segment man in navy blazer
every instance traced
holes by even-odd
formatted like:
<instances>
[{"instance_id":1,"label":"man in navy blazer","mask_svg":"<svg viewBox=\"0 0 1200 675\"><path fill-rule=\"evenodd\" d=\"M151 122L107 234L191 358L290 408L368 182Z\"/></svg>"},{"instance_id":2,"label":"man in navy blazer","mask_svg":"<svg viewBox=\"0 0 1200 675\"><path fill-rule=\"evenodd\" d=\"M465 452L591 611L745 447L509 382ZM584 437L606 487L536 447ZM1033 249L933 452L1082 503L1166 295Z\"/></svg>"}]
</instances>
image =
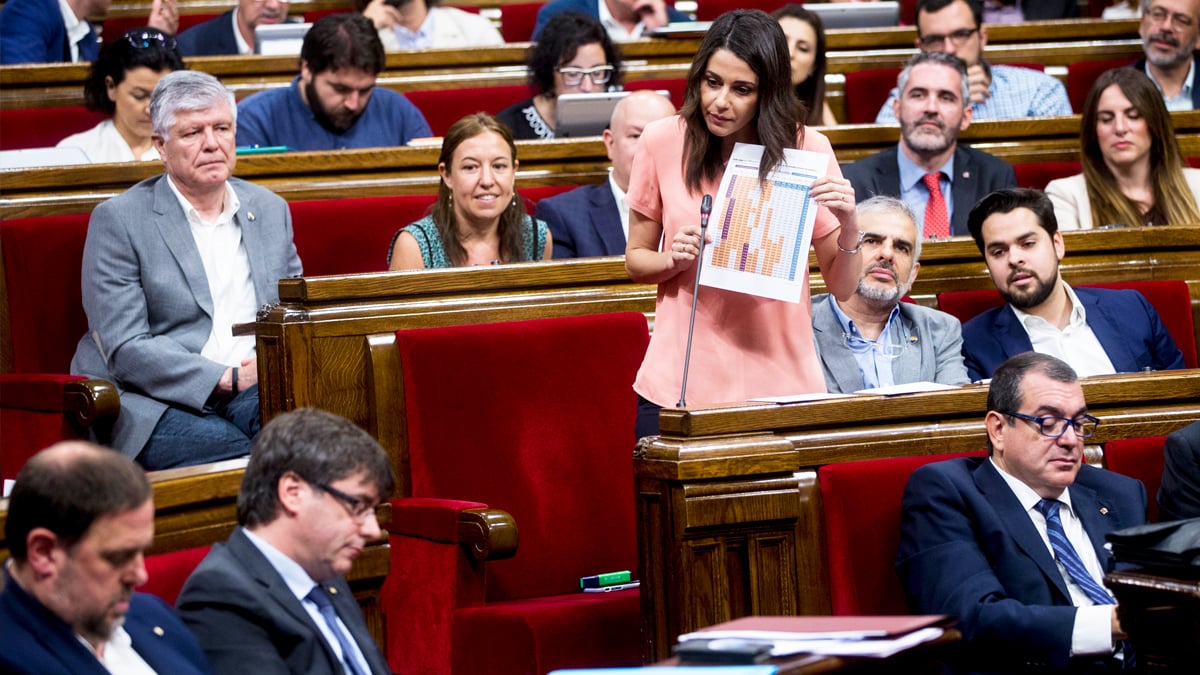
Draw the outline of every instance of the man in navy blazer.
<instances>
[{"instance_id":1,"label":"man in navy blazer","mask_svg":"<svg viewBox=\"0 0 1200 675\"><path fill-rule=\"evenodd\" d=\"M668 99L652 91L633 91L614 107L609 126L602 134L612 169L608 180L603 183L584 186L538 201L534 217L548 222L553 242L553 259L623 255L627 246L628 208L625 200L634 153L643 129L648 123L674 114L675 108Z\"/></svg>"},{"instance_id":2,"label":"man in navy blazer","mask_svg":"<svg viewBox=\"0 0 1200 675\"><path fill-rule=\"evenodd\" d=\"M1144 486L1137 480L1083 464L1083 445L1100 421L1088 415L1083 390L1070 366L1053 357L1029 351L1010 360L996 370L989 388L986 417L989 457L956 459L924 465L912 474L904 492L897 569L915 613L955 615L966 643L957 669L970 672L1108 672L1120 664L1112 657L1123 637L1114 599L1101 585L1114 563L1104 544L1106 533L1145 523L1147 498Z\"/></svg>"},{"instance_id":3,"label":"man in navy blazer","mask_svg":"<svg viewBox=\"0 0 1200 675\"><path fill-rule=\"evenodd\" d=\"M1014 189L995 192L983 199L970 214L969 229L985 259L991 278L1007 304L977 315L963 326L963 353L969 376L974 380L990 377L993 369L1013 355L1032 350L1057 356L1072 366L1080 376L1185 368L1183 357L1152 305L1137 291L1071 287L1062 280L1058 267L1065 251L1050 199L1038 190Z\"/></svg>"},{"instance_id":4,"label":"man in navy blazer","mask_svg":"<svg viewBox=\"0 0 1200 675\"><path fill-rule=\"evenodd\" d=\"M65 7L57 0L7 0L0 10L0 64L75 62L90 62L97 58L99 47L97 33L87 17L103 17L108 10L112 0L65 0ZM146 24L173 35L179 26L175 0L154 0Z\"/></svg>"},{"instance_id":5,"label":"man in navy blazer","mask_svg":"<svg viewBox=\"0 0 1200 675\"><path fill-rule=\"evenodd\" d=\"M224 544L216 544L184 584L176 603L184 620L196 634L217 675L237 675L263 673L305 675L390 674L389 666L372 638L353 594L344 577L363 548L382 534L374 510L394 489L393 473L387 455L372 437L348 420L327 412L307 407L277 416L260 432L244 474L238 498L238 526Z\"/></svg>"},{"instance_id":6,"label":"man in navy blazer","mask_svg":"<svg viewBox=\"0 0 1200 675\"><path fill-rule=\"evenodd\" d=\"M923 227L923 237L948 236L933 230L927 207L933 195L930 185L924 182L926 175L937 174L938 189L944 201L944 209L949 218L949 235L966 235L967 214L980 198L997 189L1016 186L1015 172L1010 164L988 154L956 143L959 132L968 128L973 114L969 99L969 82L965 63L953 55L932 51L916 53L898 77L898 95L893 102L893 109L901 127L899 144L846 166L844 176L852 182L858 202L880 194L905 200Z\"/></svg>"},{"instance_id":7,"label":"man in navy blazer","mask_svg":"<svg viewBox=\"0 0 1200 675\"><path fill-rule=\"evenodd\" d=\"M600 20L614 41L626 41L639 38L646 31L657 29L668 23L690 21L689 17L662 0L552 0L538 11L532 38L536 42L542 29L552 16L564 12L574 12L587 15Z\"/></svg>"},{"instance_id":8,"label":"man in navy blazer","mask_svg":"<svg viewBox=\"0 0 1200 675\"><path fill-rule=\"evenodd\" d=\"M20 675L101 675L149 671L165 675L201 675L210 671L195 637L166 604L154 596L132 592L147 580L144 555L154 539L154 507L151 488L143 470L126 456L84 442L61 443L34 456L19 472L8 506L5 532L12 555L5 567L4 587L0 594L0 673Z\"/></svg>"},{"instance_id":9,"label":"man in navy blazer","mask_svg":"<svg viewBox=\"0 0 1200 675\"><path fill-rule=\"evenodd\" d=\"M255 30L257 26L283 23L287 18L289 3L281 0L238 0L237 7L209 20L185 30L178 37L178 47L181 55L186 57L197 56L251 54L255 52Z\"/></svg>"},{"instance_id":10,"label":"man in navy blazer","mask_svg":"<svg viewBox=\"0 0 1200 675\"><path fill-rule=\"evenodd\" d=\"M1151 78L1161 91L1168 110L1177 111L1200 109L1200 86L1196 66L1200 59L1195 50L1200 46L1200 0L1152 0L1143 3L1143 12L1139 28L1146 58L1133 65Z\"/></svg>"}]
</instances>

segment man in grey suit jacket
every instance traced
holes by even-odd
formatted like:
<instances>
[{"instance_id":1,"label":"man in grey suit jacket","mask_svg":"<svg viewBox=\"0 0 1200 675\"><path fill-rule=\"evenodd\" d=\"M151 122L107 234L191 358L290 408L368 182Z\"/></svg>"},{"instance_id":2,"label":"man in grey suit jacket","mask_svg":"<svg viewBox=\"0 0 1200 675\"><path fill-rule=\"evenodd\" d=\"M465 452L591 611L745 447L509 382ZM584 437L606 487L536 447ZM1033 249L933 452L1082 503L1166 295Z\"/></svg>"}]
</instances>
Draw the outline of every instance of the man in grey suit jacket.
<instances>
[{"instance_id":1,"label":"man in grey suit jacket","mask_svg":"<svg viewBox=\"0 0 1200 675\"><path fill-rule=\"evenodd\" d=\"M609 126L603 133L608 158L613 163L609 179L601 184L585 186L538 201L534 217L546 221L551 231L553 245L553 259L623 255L626 247L628 226L628 207L625 201L634 153L645 124L675 114L675 108L667 98L653 91L643 90L630 93L614 107Z\"/></svg>"},{"instance_id":2,"label":"man in grey suit jacket","mask_svg":"<svg viewBox=\"0 0 1200 675\"><path fill-rule=\"evenodd\" d=\"M848 393L867 388L922 382L965 384L969 382L961 353L962 341L960 323L952 316L934 309L900 301L910 288L918 273L921 242L911 211L903 202L893 197L874 197L859 204L857 210L863 250L863 271L856 293L843 303L827 293L814 297L812 313L815 343L829 393Z\"/></svg>"},{"instance_id":3,"label":"man in grey suit jacket","mask_svg":"<svg viewBox=\"0 0 1200 675\"><path fill-rule=\"evenodd\" d=\"M899 144L846 166L844 174L854 187L857 200L864 200L879 194L903 199L913 211L925 237L968 234L966 223L968 213L978 200L994 190L1016 186L1015 172L1009 164L988 154L956 143L959 132L968 128L973 115L969 100L969 83L965 64L955 56L935 51L917 53L898 77L899 96L894 100L893 108L901 127ZM934 230L934 210L926 207L939 198L949 222L949 232ZM936 174L938 191L936 195L925 178Z\"/></svg>"},{"instance_id":4,"label":"man in grey suit jacket","mask_svg":"<svg viewBox=\"0 0 1200 675\"><path fill-rule=\"evenodd\" d=\"M183 620L198 637L215 674L292 673L298 675L383 675L391 671L369 632L356 601L344 577L366 544L380 536L375 507L394 492L394 479L388 457L371 436L344 418L317 409L300 409L276 417L261 430L246 468L238 498L238 526L224 544L217 544L187 579L176 602Z\"/></svg>"},{"instance_id":5,"label":"man in grey suit jacket","mask_svg":"<svg viewBox=\"0 0 1200 675\"><path fill-rule=\"evenodd\" d=\"M232 94L212 76L195 71L176 71L161 79L151 98L153 140L165 165L165 174L142 181L122 194L97 206L91 217L83 256L83 303L90 325L72 360L71 372L108 380L121 392L121 412L112 430L111 445L151 470L190 465L245 455L258 428L257 371L253 336L233 337L232 326L253 321L260 306L277 301L278 279L301 274L301 265L292 241L292 228L287 203L269 191L233 177L236 110Z\"/></svg>"}]
</instances>

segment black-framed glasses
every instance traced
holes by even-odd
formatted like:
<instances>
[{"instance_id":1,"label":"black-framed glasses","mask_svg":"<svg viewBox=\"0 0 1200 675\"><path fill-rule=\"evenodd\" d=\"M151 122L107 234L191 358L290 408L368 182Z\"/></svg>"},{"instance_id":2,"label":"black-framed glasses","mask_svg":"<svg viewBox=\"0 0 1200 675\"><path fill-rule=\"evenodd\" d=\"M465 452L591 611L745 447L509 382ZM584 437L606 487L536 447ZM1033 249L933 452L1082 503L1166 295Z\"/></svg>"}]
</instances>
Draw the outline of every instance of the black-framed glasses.
<instances>
[{"instance_id":1,"label":"black-framed glasses","mask_svg":"<svg viewBox=\"0 0 1200 675\"><path fill-rule=\"evenodd\" d=\"M376 505L364 499L349 494L335 488L327 484L316 482L310 482L310 484L332 496L344 505L353 517L360 520L365 520L368 515L374 515Z\"/></svg>"},{"instance_id":2,"label":"black-framed glasses","mask_svg":"<svg viewBox=\"0 0 1200 675\"><path fill-rule=\"evenodd\" d=\"M933 49L942 46L948 39L954 46L959 47L965 44L979 29L978 27L967 29L960 29L944 35L940 34L931 34L918 37L921 46L927 49Z\"/></svg>"},{"instance_id":3,"label":"black-framed glasses","mask_svg":"<svg viewBox=\"0 0 1200 675\"><path fill-rule=\"evenodd\" d=\"M175 37L156 30L143 29L127 31L123 36L128 43L136 49L145 49L156 46L164 50L174 51L177 45Z\"/></svg>"},{"instance_id":4,"label":"black-framed glasses","mask_svg":"<svg viewBox=\"0 0 1200 675\"><path fill-rule=\"evenodd\" d=\"M601 85L607 83L611 79L614 69L612 65L604 65L587 69L575 67L560 67L555 70L562 76L564 84L571 86L576 86L580 84L585 76L589 78L593 84Z\"/></svg>"},{"instance_id":5,"label":"black-framed glasses","mask_svg":"<svg viewBox=\"0 0 1200 675\"><path fill-rule=\"evenodd\" d=\"M1057 439L1065 433L1068 427L1072 427L1077 437L1085 439L1093 436L1101 421L1097 418L1086 414L1074 419L1065 418L1056 416L1043 416L1037 417L1015 412L1002 412L1004 415L1024 420L1035 424L1042 435Z\"/></svg>"}]
</instances>

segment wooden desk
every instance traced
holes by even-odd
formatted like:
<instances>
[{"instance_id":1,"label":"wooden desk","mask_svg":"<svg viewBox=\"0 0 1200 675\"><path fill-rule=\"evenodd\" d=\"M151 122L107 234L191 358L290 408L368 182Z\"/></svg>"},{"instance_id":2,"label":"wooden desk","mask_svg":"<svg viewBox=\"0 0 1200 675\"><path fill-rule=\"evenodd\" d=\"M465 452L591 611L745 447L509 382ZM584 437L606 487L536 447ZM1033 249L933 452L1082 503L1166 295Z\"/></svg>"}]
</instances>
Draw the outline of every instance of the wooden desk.
<instances>
[{"instance_id":1,"label":"wooden desk","mask_svg":"<svg viewBox=\"0 0 1200 675\"><path fill-rule=\"evenodd\" d=\"M1118 601L1121 624L1133 642L1137 657L1137 673L1169 673L1200 672L1200 577L1178 578L1147 571L1112 572L1104 578L1106 586L1113 591Z\"/></svg>"},{"instance_id":2,"label":"wooden desk","mask_svg":"<svg viewBox=\"0 0 1200 675\"><path fill-rule=\"evenodd\" d=\"M888 398L870 397L779 406L750 404L707 409L664 409L660 419L662 436L643 439L634 455L646 661L667 658L674 636L742 616L827 614L830 610L817 469L826 464L872 458L973 451L987 447L983 418L988 388L974 384L957 390ZM1130 374L1090 379L1082 383L1090 412L1104 421L1092 441L1101 444L1114 439L1166 434L1200 418L1200 371L1174 371L1148 375Z\"/></svg>"}]
</instances>

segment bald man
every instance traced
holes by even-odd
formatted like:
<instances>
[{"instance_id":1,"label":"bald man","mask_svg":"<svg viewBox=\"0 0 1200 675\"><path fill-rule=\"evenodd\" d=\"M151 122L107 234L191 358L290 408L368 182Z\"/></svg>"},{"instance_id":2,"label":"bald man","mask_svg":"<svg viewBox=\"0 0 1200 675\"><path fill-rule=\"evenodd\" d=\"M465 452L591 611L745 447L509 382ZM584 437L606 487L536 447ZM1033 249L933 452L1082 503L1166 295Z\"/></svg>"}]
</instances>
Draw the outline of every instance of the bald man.
<instances>
[{"instance_id":1,"label":"bald man","mask_svg":"<svg viewBox=\"0 0 1200 675\"><path fill-rule=\"evenodd\" d=\"M634 91L618 103L611 116L609 128L603 132L603 138L612 167L609 178L605 183L583 186L565 193L539 201L534 216L548 223L552 234L554 259L623 255L626 247L629 217L626 199L632 162L639 138L648 123L675 114L675 108L665 96L648 90Z\"/></svg>"}]
</instances>

